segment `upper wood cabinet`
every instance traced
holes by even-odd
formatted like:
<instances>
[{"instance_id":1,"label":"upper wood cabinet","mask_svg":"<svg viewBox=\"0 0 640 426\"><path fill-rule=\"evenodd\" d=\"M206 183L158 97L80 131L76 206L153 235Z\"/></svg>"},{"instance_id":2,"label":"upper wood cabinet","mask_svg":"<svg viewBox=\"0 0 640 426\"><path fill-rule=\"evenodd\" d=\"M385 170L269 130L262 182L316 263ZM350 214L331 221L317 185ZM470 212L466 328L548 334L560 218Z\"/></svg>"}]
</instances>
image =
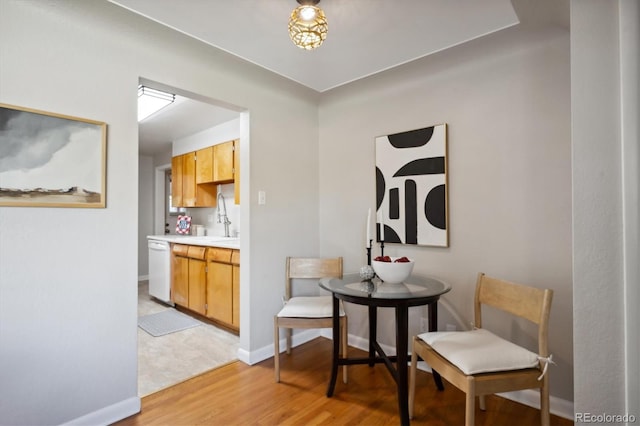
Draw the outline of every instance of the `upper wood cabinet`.
<instances>
[{"instance_id":1,"label":"upper wood cabinet","mask_svg":"<svg viewBox=\"0 0 640 426\"><path fill-rule=\"evenodd\" d=\"M235 141L224 142L213 146L213 181L217 183L228 183L234 181L234 153Z\"/></svg>"},{"instance_id":2,"label":"upper wood cabinet","mask_svg":"<svg viewBox=\"0 0 640 426\"><path fill-rule=\"evenodd\" d=\"M171 186L172 204L173 207L180 207L184 206L183 201L182 193L183 171L183 156L177 156L172 158L172 165L171 176L172 182Z\"/></svg>"},{"instance_id":3,"label":"upper wood cabinet","mask_svg":"<svg viewBox=\"0 0 640 426\"><path fill-rule=\"evenodd\" d=\"M234 192L235 204L240 204L240 149L239 140L234 140L234 181L235 183L234 188Z\"/></svg>"},{"instance_id":4,"label":"upper wood cabinet","mask_svg":"<svg viewBox=\"0 0 640 426\"><path fill-rule=\"evenodd\" d=\"M182 171L182 199L184 207L196 207L196 184L195 180L196 166L196 159L195 152L191 152L182 155L183 160Z\"/></svg>"},{"instance_id":5,"label":"upper wood cabinet","mask_svg":"<svg viewBox=\"0 0 640 426\"><path fill-rule=\"evenodd\" d=\"M177 156L172 158L172 203L174 207L215 207L217 199L217 185L236 182L234 196L236 205L240 203L239 180L239 140L233 140Z\"/></svg>"},{"instance_id":6,"label":"upper wood cabinet","mask_svg":"<svg viewBox=\"0 0 640 426\"><path fill-rule=\"evenodd\" d=\"M214 173L213 169L214 165L214 146L206 148L196 151L196 184L210 183L214 182Z\"/></svg>"},{"instance_id":7,"label":"upper wood cabinet","mask_svg":"<svg viewBox=\"0 0 640 426\"><path fill-rule=\"evenodd\" d=\"M217 186L211 183L197 184L197 176L199 171L197 165L199 163L198 159L197 152L190 152L172 158L172 205L175 207L216 207Z\"/></svg>"},{"instance_id":8,"label":"upper wood cabinet","mask_svg":"<svg viewBox=\"0 0 640 426\"><path fill-rule=\"evenodd\" d=\"M196 178L196 184L213 183L227 183L234 182L235 178L235 147L237 141L233 140L196 151L196 170L195 174Z\"/></svg>"}]
</instances>

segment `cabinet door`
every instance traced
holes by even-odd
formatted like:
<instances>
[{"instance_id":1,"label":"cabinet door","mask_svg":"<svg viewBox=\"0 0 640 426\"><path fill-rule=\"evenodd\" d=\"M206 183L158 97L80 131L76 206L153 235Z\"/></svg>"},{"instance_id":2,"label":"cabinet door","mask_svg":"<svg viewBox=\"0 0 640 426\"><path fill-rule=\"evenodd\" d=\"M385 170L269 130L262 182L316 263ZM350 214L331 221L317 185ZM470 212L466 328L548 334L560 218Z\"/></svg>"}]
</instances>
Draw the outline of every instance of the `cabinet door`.
<instances>
[{"instance_id":1,"label":"cabinet door","mask_svg":"<svg viewBox=\"0 0 640 426\"><path fill-rule=\"evenodd\" d=\"M234 192L235 204L240 204L240 153L239 140L233 140L234 146Z\"/></svg>"},{"instance_id":2,"label":"cabinet door","mask_svg":"<svg viewBox=\"0 0 640 426\"><path fill-rule=\"evenodd\" d=\"M206 261L195 259L189 259L189 279L188 308L204 316L206 312L205 306L206 302Z\"/></svg>"},{"instance_id":3,"label":"cabinet door","mask_svg":"<svg viewBox=\"0 0 640 426\"><path fill-rule=\"evenodd\" d=\"M232 313L232 305L233 301L232 284L233 275L232 270L232 265L223 263L213 262L208 262L207 281L207 317L209 317L224 322L231 325L233 320Z\"/></svg>"},{"instance_id":4,"label":"cabinet door","mask_svg":"<svg viewBox=\"0 0 640 426\"><path fill-rule=\"evenodd\" d=\"M184 207L192 207L196 206L196 200L195 165L195 152L191 152L183 155L182 173L183 177L182 188L182 199Z\"/></svg>"},{"instance_id":5,"label":"cabinet door","mask_svg":"<svg viewBox=\"0 0 640 426\"><path fill-rule=\"evenodd\" d=\"M233 300L232 317L232 324L239 328L240 324L240 269L239 265L232 265L232 296Z\"/></svg>"},{"instance_id":6,"label":"cabinet door","mask_svg":"<svg viewBox=\"0 0 640 426\"><path fill-rule=\"evenodd\" d=\"M213 182L213 147L209 147L196 151L196 184L208 183Z\"/></svg>"},{"instance_id":7,"label":"cabinet door","mask_svg":"<svg viewBox=\"0 0 640 426\"><path fill-rule=\"evenodd\" d=\"M188 307L189 301L189 258L178 256L172 255L172 275L171 298L174 303L181 306Z\"/></svg>"},{"instance_id":8,"label":"cabinet door","mask_svg":"<svg viewBox=\"0 0 640 426\"><path fill-rule=\"evenodd\" d=\"M183 179L183 156L177 156L172 158L171 167L172 165L171 176L171 184L172 206L175 207L182 207L183 205L182 189Z\"/></svg>"},{"instance_id":9,"label":"cabinet door","mask_svg":"<svg viewBox=\"0 0 640 426\"><path fill-rule=\"evenodd\" d=\"M214 182L224 183L225 182L232 182L234 178L234 141L230 141L213 146L213 178Z\"/></svg>"}]
</instances>

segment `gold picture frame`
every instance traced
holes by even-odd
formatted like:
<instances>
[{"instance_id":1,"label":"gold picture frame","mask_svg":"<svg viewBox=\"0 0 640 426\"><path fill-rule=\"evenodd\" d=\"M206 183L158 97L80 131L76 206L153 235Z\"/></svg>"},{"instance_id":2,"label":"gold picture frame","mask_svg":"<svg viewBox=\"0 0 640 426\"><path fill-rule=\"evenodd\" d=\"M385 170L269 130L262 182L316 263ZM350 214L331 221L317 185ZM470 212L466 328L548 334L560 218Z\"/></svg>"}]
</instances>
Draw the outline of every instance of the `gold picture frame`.
<instances>
[{"instance_id":1,"label":"gold picture frame","mask_svg":"<svg viewBox=\"0 0 640 426\"><path fill-rule=\"evenodd\" d=\"M0 206L96 208L106 208L106 123L97 121L0 103Z\"/></svg>"}]
</instances>

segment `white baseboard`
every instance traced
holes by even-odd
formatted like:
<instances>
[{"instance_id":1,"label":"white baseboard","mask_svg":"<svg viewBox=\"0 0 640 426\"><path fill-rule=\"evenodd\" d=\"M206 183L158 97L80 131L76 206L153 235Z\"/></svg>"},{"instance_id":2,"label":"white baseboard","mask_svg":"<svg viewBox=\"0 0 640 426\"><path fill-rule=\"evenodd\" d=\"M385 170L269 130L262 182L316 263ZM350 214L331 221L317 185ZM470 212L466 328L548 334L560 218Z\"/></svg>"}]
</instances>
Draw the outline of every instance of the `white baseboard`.
<instances>
[{"instance_id":1,"label":"white baseboard","mask_svg":"<svg viewBox=\"0 0 640 426\"><path fill-rule=\"evenodd\" d=\"M238 350L238 359L243 362L249 365L252 365L274 356L274 344L270 344L251 352L241 349ZM292 348L308 342L320 336L320 333L318 329L309 329L302 332L293 334L292 339ZM286 342L284 338L279 341L280 352L286 351Z\"/></svg>"},{"instance_id":2,"label":"white baseboard","mask_svg":"<svg viewBox=\"0 0 640 426\"><path fill-rule=\"evenodd\" d=\"M149 275L141 275L143 276L139 276L138 279L139 283L141 281L145 281L149 279Z\"/></svg>"},{"instance_id":3,"label":"white baseboard","mask_svg":"<svg viewBox=\"0 0 640 426\"><path fill-rule=\"evenodd\" d=\"M65 423L62 425L69 426L76 426L109 425L135 414L139 413L141 409L141 399L138 397L133 397L103 408Z\"/></svg>"},{"instance_id":4,"label":"white baseboard","mask_svg":"<svg viewBox=\"0 0 640 426\"><path fill-rule=\"evenodd\" d=\"M540 395L538 391L531 389L525 390L496 394L507 399L538 409L540 409ZM573 402L552 396L550 396L550 412L555 415L574 421L574 406Z\"/></svg>"}]
</instances>

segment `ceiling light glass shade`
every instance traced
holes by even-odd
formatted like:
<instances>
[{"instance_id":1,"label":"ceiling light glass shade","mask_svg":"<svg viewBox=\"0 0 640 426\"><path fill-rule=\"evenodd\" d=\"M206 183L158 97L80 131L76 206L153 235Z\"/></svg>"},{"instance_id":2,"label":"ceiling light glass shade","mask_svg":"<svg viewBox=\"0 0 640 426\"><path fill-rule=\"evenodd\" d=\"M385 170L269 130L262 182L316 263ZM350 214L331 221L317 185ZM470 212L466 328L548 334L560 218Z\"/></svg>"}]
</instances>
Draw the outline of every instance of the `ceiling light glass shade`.
<instances>
[{"instance_id":1,"label":"ceiling light glass shade","mask_svg":"<svg viewBox=\"0 0 640 426\"><path fill-rule=\"evenodd\" d=\"M140 85L138 88L138 122L139 122L154 114L163 108L174 102L175 98L175 95Z\"/></svg>"},{"instance_id":2,"label":"ceiling light glass shade","mask_svg":"<svg viewBox=\"0 0 640 426\"><path fill-rule=\"evenodd\" d=\"M311 50L320 46L326 38L328 30L328 24L323 10L316 6L312 5L302 5L293 10L291 14L288 27L290 37L294 44L299 47L307 50Z\"/></svg>"}]
</instances>

